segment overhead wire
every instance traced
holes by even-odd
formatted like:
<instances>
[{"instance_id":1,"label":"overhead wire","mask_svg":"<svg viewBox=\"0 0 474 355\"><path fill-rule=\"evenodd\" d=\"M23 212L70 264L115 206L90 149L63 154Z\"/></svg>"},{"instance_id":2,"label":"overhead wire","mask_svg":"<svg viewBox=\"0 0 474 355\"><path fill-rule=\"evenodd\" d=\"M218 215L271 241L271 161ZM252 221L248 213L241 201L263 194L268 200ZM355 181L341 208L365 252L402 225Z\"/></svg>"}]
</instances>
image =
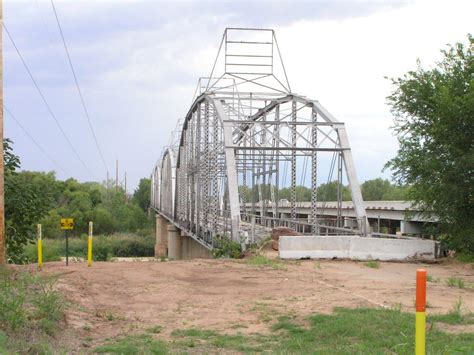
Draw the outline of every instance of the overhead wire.
<instances>
[{"instance_id":1,"label":"overhead wire","mask_svg":"<svg viewBox=\"0 0 474 355\"><path fill-rule=\"evenodd\" d=\"M107 172L108 172L108 167L101 149L90 118L89 112L85 103L85 101L80 88L76 73L74 67L65 38L53 0L51 0L52 7L56 20L62 41L67 57L68 61L74 80L75 84L84 112L86 118L95 143L96 147L98 151L102 162Z\"/></svg>"},{"instance_id":2,"label":"overhead wire","mask_svg":"<svg viewBox=\"0 0 474 355\"><path fill-rule=\"evenodd\" d=\"M95 178L95 176L81 157L77 151L69 138L63 128L45 97L24 58L16 44L8 28L3 21L3 27L23 65L30 78L47 109L50 115L55 122L62 135L67 142L71 150L82 165L85 169L91 176Z\"/></svg>"},{"instance_id":3,"label":"overhead wire","mask_svg":"<svg viewBox=\"0 0 474 355\"><path fill-rule=\"evenodd\" d=\"M5 110L16 123L19 127L26 135L36 146L53 164L54 165L61 170L68 176L70 176L70 175L67 170L60 165L44 148L44 147L39 144L36 140L16 117L8 108L8 107L4 105Z\"/></svg>"}]
</instances>

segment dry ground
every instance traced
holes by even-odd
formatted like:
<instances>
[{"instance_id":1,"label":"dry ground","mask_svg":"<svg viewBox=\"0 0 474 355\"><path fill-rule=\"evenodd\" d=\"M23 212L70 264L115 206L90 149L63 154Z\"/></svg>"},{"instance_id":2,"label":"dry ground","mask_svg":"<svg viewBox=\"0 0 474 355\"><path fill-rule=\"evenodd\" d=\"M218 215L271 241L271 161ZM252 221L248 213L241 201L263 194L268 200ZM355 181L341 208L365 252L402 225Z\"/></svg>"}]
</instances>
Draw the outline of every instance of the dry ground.
<instances>
[{"instance_id":1,"label":"dry ground","mask_svg":"<svg viewBox=\"0 0 474 355\"><path fill-rule=\"evenodd\" d=\"M435 282L428 282L428 312L436 313L449 311L455 302L462 298L464 308L474 311L474 270L472 264L465 265L452 262L437 264L396 263L383 262L378 269L369 268L363 262L341 261L316 261L307 260L280 263L278 268L248 265L246 260L220 260L201 259L192 261L150 262L97 262L89 269L84 262L72 263L67 267L62 263L46 263L42 272L59 275L58 286L69 302L66 318L66 329L58 341L72 351L82 352L89 348L103 343L105 339L140 331L159 325L163 327L162 334L166 339L173 330L194 327L218 330L222 332L263 333L269 332L270 324L281 314L294 314L301 316L318 312L327 313L337 306L348 307L401 307L405 310L413 311L415 290L415 273L417 268L425 267ZM445 282L451 277L462 278L466 284L467 288L448 287Z\"/></svg>"}]
</instances>

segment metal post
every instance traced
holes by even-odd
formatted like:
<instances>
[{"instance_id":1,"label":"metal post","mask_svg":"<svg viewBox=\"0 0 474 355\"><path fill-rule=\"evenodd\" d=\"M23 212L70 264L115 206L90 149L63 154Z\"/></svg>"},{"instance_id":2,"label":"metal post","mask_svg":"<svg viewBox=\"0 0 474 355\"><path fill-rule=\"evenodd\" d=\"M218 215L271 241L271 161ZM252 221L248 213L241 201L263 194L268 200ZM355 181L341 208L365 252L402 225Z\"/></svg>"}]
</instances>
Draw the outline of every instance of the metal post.
<instances>
[{"instance_id":1,"label":"metal post","mask_svg":"<svg viewBox=\"0 0 474 355\"><path fill-rule=\"evenodd\" d=\"M65 229L65 233L66 245L66 266L68 266L68 262L69 252L68 237L68 233L67 229Z\"/></svg>"},{"instance_id":2,"label":"metal post","mask_svg":"<svg viewBox=\"0 0 474 355\"><path fill-rule=\"evenodd\" d=\"M296 218L296 150L292 148L291 152L291 196L290 194L291 202L291 219L294 221ZM296 148L297 142L296 125L291 125L291 144L293 148ZM297 119L297 114L296 110L298 105L294 99L292 102L292 122L295 123ZM292 228L296 228L296 224L294 222Z\"/></svg>"},{"instance_id":3,"label":"metal post","mask_svg":"<svg viewBox=\"0 0 474 355\"><path fill-rule=\"evenodd\" d=\"M317 216L317 155L317 151L313 150L311 154L311 233L314 235L319 235ZM312 122L313 122L311 134L312 141L311 141L313 148L316 148L318 143L317 130L317 113L313 108L312 113Z\"/></svg>"}]
</instances>

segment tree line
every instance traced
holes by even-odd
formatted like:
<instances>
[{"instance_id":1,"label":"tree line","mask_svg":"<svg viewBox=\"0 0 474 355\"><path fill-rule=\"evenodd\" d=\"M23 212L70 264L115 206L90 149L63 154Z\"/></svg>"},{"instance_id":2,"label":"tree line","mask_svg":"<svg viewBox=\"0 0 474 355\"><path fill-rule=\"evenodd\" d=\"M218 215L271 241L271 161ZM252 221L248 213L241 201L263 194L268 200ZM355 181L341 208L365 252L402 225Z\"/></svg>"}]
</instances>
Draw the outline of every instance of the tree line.
<instances>
[{"instance_id":1,"label":"tree line","mask_svg":"<svg viewBox=\"0 0 474 355\"><path fill-rule=\"evenodd\" d=\"M36 224L41 223L44 238L59 238L64 235L59 226L60 218L73 218L75 224L72 233L77 235L87 233L88 221L94 221L94 233L108 235L121 232L126 232L142 234L150 233L153 225L147 214L150 185L149 179L142 179L138 187L132 195L127 195L122 188L118 187L107 188L106 183L88 182L81 183L72 178L63 181L56 179L54 172L17 171L20 167L20 158L13 153L11 140L4 139L5 185L5 211L6 245L7 255L11 262L20 262L24 259L23 254L25 245L35 240L36 236Z\"/></svg>"},{"instance_id":2,"label":"tree line","mask_svg":"<svg viewBox=\"0 0 474 355\"><path fill-rule=\"evenodd\" d=\"M361 190L364 201L399 200L404 201L408 199L409 186L399 185L392 183L387 179L378 178L369 180L361 184ZM243 199L247 202L252 202L252 195L259 196L259 189L263 199L271 200L270 184L252 187L240 186L239 191ZM337 201L338 181L320 184L317 188L317 197L318 201ZM312 190L308 187L302 186L295 187L297 201L311 201ZM277 200L285 199L290 200L292 190L288 187L276 190ZM348 185L341 185L341 195L343 201L350 201L352 196Z\"/></svg>"}]
</instances>

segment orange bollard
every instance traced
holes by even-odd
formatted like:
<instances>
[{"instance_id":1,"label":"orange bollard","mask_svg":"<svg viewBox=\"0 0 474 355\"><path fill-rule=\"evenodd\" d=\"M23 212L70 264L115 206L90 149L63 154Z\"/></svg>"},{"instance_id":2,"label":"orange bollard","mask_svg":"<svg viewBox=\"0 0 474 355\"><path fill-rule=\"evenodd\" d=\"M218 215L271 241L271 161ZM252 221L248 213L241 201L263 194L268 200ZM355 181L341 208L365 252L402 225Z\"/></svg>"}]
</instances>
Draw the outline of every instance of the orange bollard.
<instances>
[{"instance_id":1,"label":"orange bollard","mask_svg":"<svg viewBox=\"0 0 474 355\"><path fill-rule=\"evenodd\" d=\"M415 348L415 355L426 355L426 288L427 274L426 270L422 269L418 269L416 276L416 325Z\"/></svg>"}]
</instances>

